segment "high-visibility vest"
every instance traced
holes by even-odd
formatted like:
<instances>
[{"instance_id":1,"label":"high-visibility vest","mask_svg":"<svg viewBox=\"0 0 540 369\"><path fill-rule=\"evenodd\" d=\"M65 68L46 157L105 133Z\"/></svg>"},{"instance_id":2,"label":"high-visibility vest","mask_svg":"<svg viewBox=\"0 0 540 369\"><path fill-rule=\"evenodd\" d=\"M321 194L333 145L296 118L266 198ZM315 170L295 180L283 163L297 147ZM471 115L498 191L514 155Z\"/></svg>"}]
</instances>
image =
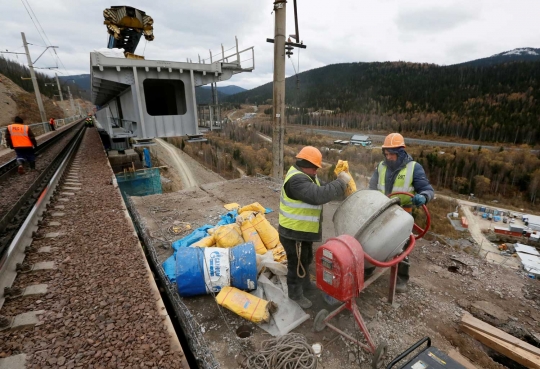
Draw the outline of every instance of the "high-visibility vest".
<instances>
[{"instance_id":1,"label":"high-visibility vest","mask_svg":"<svg viewBox=\"0 0 540 369\"><path fill-rule=\"evenodd\" d=\"M50 119L49 123L50 125L54 125L55 123L56 122L52 119Z\"/></svg>"},{"instance_id":2,"label":"high-visibility vest","mask_svg":"<svg viewBox=\"0 0 540 369\"><path fill-rule=\"evenodd\" d=\"M414 169L416 162L412 161L399 171L394 182L393 187L391 192L408 192L413 194L416 194L415 190L413 186L413 179ZM385 195L385 186L387 167L384 163L384 161L380 161L378 168L378 172L379 176L377 189ZM396 195L400 198L402 207L412 207L412 198L408 196L404 195Z\"/></svg>"},{"instance_id":3,"label":"high-visibility vest","mask_svg":"<svg viewBox=\"0 0 540 369\"><path fill-rule=\"evenodd\" d=\"M318 178L316 176L315 181L308 175L298 170L293 165L287 173L284 182L281 192L280 203L279 224L283 227L291 230L304 232L315 233L319 233L321 215L322 213L322 205L310 205L300 200L296 200L288 197L285 191L285 185L294 175L306 175L311 181L320 186Z\"/></svg>"},{"instance_id":4,"label":"high-visibility vest","mask_svg":"<svg viewBox=\"0 0 540 369\"><path fill-rule=\"evenodd\" d=\"M29 137L28 132L28 126L21 124L12 124L8 126L8 130L11 136L12 145L14 148L18 148L33 147L33 145Z\"/></svg>"}]
</instances>

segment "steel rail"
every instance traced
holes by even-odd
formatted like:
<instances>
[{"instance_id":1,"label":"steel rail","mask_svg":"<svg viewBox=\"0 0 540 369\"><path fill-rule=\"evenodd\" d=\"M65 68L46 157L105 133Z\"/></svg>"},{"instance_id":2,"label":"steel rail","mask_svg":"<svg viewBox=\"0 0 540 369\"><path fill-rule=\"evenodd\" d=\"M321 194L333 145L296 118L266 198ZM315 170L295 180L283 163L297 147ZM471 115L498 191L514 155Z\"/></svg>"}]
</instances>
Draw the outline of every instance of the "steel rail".
<instances>
[{"instance_id":1,"label":"steel rail","mask_svg":"<svg viewBox=\"0 0 540 369\"><path fill-rule=\"evenodd\" d=\"M81 141L85 131L84 125L80 130L66 146L57 156L36 182L41 182L46 178L50 168L56 168L48 180L44 188L40 191L37 199L23 223L8 246L0 257L0 309L5 301L4 292L4 287L11 287L17 273L16 268L17 264L22 263L25 257L25 248L31 245L33 233L38 229L38 222L42 217L42 215L62 176L66 168L71 161ZM32 189L29 193L33 194L36 189Z\"/></svg>"},{"instance_id":2,"label":"steel rail","mask_svg":"<svg viewBox=\"0 0 540 369\"><path fill-rule=\"evenodd\" d=\"M38 155L46 150L53 144L63 137L74 128L77 124L81 123L84 119L82 119L77 122L73 123L72 126L60 132L54 136L38 145L35 151L36 155ZM16 170L17 166L16 160L15 158L1 165L0 166L0 182L2 182L12 171Z\"/></svg>"}]
</instances>

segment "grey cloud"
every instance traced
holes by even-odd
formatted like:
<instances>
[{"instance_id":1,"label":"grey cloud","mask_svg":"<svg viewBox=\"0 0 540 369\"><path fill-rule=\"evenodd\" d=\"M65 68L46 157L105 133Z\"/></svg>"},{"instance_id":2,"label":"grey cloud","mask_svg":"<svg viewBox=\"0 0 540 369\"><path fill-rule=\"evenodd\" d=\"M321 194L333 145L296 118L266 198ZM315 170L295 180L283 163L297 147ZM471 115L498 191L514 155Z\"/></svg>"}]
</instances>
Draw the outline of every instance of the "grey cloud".
<instances>
[{"instance_id":1,"label":"grey cloud","mask_svg":"<svg viewBox=\"0 0 540 369\"><path fill-rule=\"evenodd\" d=\"M474 10L464 8L457 4L452 7L434 7L418 9L400 9L397 16L396 21L399 30L403 32L418 33L438 33L453 29L478 17Z\"/></svg>"}]
</instances>

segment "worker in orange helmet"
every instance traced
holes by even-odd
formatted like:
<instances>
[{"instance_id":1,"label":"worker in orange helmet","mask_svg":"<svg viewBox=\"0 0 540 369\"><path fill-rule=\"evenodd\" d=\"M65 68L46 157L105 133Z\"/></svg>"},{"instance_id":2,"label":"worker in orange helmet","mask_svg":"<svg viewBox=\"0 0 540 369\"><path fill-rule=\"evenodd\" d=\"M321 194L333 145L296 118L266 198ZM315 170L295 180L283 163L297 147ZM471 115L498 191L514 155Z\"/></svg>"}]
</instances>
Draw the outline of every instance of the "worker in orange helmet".
<instances>
[{"instance_id":1,"label":"worker in orange helmet","mask_svg":"<svg viewBox=\"0 0 540 369\"><path fill-rule=\"evenodd\" d=\"M51 117L49 121L49 124L52 131L55 131L55 122L54 118Z\"/></svg>"},{"instance_id":2,"label":"worker in orange helmet","mask_svg":"<svg viewBox=\"0 0 540 369\"><path fill-rule=\"evenodd\" d=\"M8 147L14 150L16 154L16 158L18 166L18 174L24 174L25 172L23 164L28 161L30 169L35 169L35 154L34 149L38 146L34 135L29 126L23 124L23 120L18 116L14 118L14 123L7 127L5 139Z\"/></svg>"},{"instance_id":3,"label":"worker in orange helmet","mask_svg":"<svg viewBox=\"0 0 540 369\"><path fill-rule=\"evenodd\" d=\"M417 163L413 159L405 150L405 142L403 136L398 133L391 133L386 137L382 147L385 159L378 164L370 181L369 188L372 190L378 190L384 194L388 195L394 192L408 192L414 194L414 198L404 195L399 195L403 209L412 213L412 207L424 205L433 199L434 195L434 190L429 181L421 164ZM407 291L407 285L409 278L409 268L410 266L408 256L403 262L398 265L398 276L396 288L396 292L403 293ZM374 269L366 270L368 276Z\"/></svg>"},{"instance_id":4,"label":"worker in orange helmet","mask_svg":"<svg viewBox=\"0 0 540 369\"><path fill-rule=\"evenodd\" d=\"M303 308L308 308L312 306L311 301L304 296L305 292L316 290L314 284L310 281L309 268L313 258L312 243L322 240L322 205L331 201L343 199L347 185L352 178L347 172L341 172L337 179L327 184L322 183L316 175L318 169L322 167L322 154L316 147L306 146L296 156L297 161L289 170L285 177L281 192L280 203L279 225L278 229L280 241L286 252L288 263L287 281L289 298L295 301Z\"/></svg>"}]
</instances>

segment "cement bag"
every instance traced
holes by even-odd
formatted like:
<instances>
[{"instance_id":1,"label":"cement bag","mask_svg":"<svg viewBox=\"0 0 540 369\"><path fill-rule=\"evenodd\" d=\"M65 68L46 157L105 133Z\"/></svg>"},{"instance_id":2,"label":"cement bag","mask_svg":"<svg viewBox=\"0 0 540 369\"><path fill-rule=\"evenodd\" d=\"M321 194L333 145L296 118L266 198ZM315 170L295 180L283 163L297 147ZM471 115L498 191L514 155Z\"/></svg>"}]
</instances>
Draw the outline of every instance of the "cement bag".
<instances>
[{"instance_id":1,"label":"cement bag","mask_svg":"<svg viewBox=\"0 0 540 369\"><path fill-rule=\"evenodd\" d=\"M255 202L253 203L245 206L239 209L238 213L240 214L245 211L250 211L259 212L264 214L266 210L264 207L257 202Z\"/></svg>"},{"instance_id":2,"label":"cement bag","mask_svg":"<svg viewBox=\"0 0 540 369\"><path fill-rule=\"evenodd\" d=\"M191 245L191 247L210 247L215 245L215 239L214 235L211 235L206 237Z\"/></svg>"},{"instance_id":3,"label":"cement bag","mask_svg":"<svg viewBox=\"0 0 540 369\"><path fill-rule=\"evenodd\" d=\"M279 241L279 235L277 231L268 221L262 213L258 213L255 217L251 222L257 231L264 244L269 251L274 248L278 245Z\"/></svg>"},{"instance_id":4,"label":"cement bag","mask_svg":"<svg viewBox=\"0 0 540 369\"><path fill-rule=\"evenodd\" d=\"M286 252L285 250L281 243L278 243L278 244L275 248L271 250L273 254L274 260L275 261L280 263L288 261L287 260Z\"/></svg>"},{"instance_id":5,"label":"cement bag","mask_svg":"<svg viewBox=\"0 0 540 369\"><path fill-rule=\"evenodd\" d=\"M240 316L255 323L268 322L270 319L270 314L269 310L272 303L259 298L248 293L240 290L234 287L223 287L216 297L216 300L218 304L234 312Z\"/></svg>"},{"instance_id":6,"label":"cement bag","mask_svg":"<svg viewBox=\"0 0 540 369\"><path fill-rule=\"evenodd\" d=\"M240 225L246 220L250 220L255 216L257 212L251 211L245 211L241 213L240 212L236 219L237 224L241 224Z\"/></svg>"},{"instance_id":7,"label":"cement bag","mask_svg":"<svg viewBox=\"0 0 540 369\"><path fill-rule=\"evenodd\" d=\"M214 233L215 243L217 247L228 248L244 243L241 230L239 226L235 223L217 227Z\"/></svg>"},{"instance_id":8,"label":"cement bag","mask_svg":"<svg viewBox=\"0 0 540 369\"><path fill-rule=\"evenodd\" d=\"M253 226L250 220L246 220L242 222L241 227L242 235L245 242L253 242L255 249L257 254L266 254L267 250L257 231Z\"/></svg>"},{"instance_id":9,"label":"cement bag","mask_svg":"<svg viewBox=\"0 0 540 369\"><path fill-rule=\"evenodd\" d=\"M348 161L339 160L334 171L334 172L336 176L343 171L350 174L349 170ZM351 178L351 179L347 185L345 192L345 195L348 196L357 191L356 185L354 179Z\"/></svg>"}]
</instances>

